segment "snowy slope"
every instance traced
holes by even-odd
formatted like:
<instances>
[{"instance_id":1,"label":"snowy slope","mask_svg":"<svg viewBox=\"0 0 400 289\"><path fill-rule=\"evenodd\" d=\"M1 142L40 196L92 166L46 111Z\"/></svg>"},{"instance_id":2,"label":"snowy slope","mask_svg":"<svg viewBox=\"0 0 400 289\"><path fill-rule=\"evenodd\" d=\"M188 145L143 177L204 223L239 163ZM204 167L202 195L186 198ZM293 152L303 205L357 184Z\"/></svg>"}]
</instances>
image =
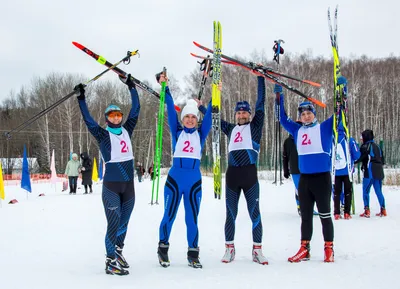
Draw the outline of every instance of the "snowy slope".
<instances>
[{"instance_id":1,"label":"snowy slope","mask_svg":"<svg viewBox=\"0 0 400 289\"><path fill-rule=\"evenodd\" d=\"M296 210L292 182L287 180L283 186L272 185L270 181L260 180L261 188L260 204L264 229L263 249L270 262L270 266L263 266L252 262L251 255L252 242L251 225L244 198L240 201L236 232L236 260L229 265L219 262L224 252L224 233L225 203L213 199L212 178L203 177L203 200L199 216L201 258L204 268L196 270L187 266L186 258L187 248L183 206L182 203L172 232L170 252L171 267L165 269L159 266L156 254L158 239L158 229L163 211L163 205L150 206L151 181L136 183L136 205L130 223L124 253L131 265L130 276L112 276L104 274L104 237L106 225L101 198L101 184L95 185L93 195L82 195L82 188L75 197L62 192L60 182L55 189L51 184L33 184L33 192L27 200L25 193L18 186L12 185L6 187L7 200L17 198L20 203L13 205L3 203L0 209L0 288L58 289L65 288L77 289L145 288L242 288L364 288L398 288L396 274L400 265L400 250L398 244L400 233L400 196L396 187L384 187L388 213L386 218L373 217L365 220L356 216L350 221L340 220L335 222L335 264L323 264L323 242L319 218L314 216L314 234L311 246L312 259L308 262L293 264L287 262L287 258L296 253L299 247L300 221ZM361 185L355 186L357 214L362 211ZM373 214L380 209L373 191L371 197L371 207ZM38 193L45 193L46 197L38 197ZM160 194L160 205L163 198Z\"/></svg>"}]
</instances>

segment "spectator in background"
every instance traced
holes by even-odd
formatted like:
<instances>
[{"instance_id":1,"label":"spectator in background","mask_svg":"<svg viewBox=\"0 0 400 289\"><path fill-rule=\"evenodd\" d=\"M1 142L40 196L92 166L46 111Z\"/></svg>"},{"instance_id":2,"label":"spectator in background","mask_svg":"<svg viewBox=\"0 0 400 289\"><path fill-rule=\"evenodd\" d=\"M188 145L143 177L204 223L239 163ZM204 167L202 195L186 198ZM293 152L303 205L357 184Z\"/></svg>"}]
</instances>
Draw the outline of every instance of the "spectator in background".
<instances>
[{"instance_id":1,"label":"spectator in background","mask_svg":"<svg viewBox=\"0 0 400 289\"><path fill-rule=\"evenodd\" d=\"M68 177L69 182L70 190L69 194L76 194L77 185L77 181L79 174L80 163L78 159L78 155L75 153L72 154L72 159L68 161L66 168L65 173Z\"/></svg>"},{"instance_id":2,"label":"spectator in background","mask_svg":"<svg viewBox=\"0 0 400 289\"><path fill-rule=\"evenodd\" d=\"M89 193L93 193L92 186L92 173L93 165L92 160L89 156L87 152L83 152L80 156L82 160L82 165L81 163L80 171L82 175L82 185L84 186L85 190L84 194L88 194L88 186L90 190Z\"/></svg>"},{"instance_id":3,"label":"spectator in background","mask_svg":"<svg viewBox=\"0 0 400 289\"><path fill-rule=\"evenodd\" d=\"M136 172L138 177L138 181L141 182L142 182L142 178L144 174L144 170L143 165L139 162L137 162L136 165Z\"/></svg>"}]
</instances>

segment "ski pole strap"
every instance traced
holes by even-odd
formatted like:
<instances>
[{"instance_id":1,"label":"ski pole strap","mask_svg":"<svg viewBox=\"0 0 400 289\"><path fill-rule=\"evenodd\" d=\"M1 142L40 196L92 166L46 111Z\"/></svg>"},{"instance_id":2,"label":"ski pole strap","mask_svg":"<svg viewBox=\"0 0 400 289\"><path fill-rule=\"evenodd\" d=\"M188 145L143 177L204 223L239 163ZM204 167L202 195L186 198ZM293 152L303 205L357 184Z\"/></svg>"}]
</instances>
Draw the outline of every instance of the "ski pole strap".
<instances>
[{"instance_id":1,"label":"ski pole strap","mask_svg":"<svg viewBox=\"0 0 400 289\"><path fill-rule=\"evenodd\" d=\"M273 60L277 62L278 65L279 63L279 55L284 53L284 50L282 46L281 48L281 43L284 43L284 41L280 39L279 40L275 40L274 43L275 43L273 47L273 51L275 52Z\"/></svg>"}]
</instances>

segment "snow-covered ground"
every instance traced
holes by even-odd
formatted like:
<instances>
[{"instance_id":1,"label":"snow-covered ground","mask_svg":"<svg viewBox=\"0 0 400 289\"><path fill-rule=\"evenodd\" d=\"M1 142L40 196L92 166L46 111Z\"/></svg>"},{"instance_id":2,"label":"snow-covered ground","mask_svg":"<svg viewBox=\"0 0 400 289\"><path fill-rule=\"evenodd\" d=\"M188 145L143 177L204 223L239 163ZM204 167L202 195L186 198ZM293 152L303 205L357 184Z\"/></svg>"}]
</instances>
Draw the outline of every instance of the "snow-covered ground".
<instances>
[{"instance_id":1,"label":"snow-covered ground","mask_svg":"<svg viewBox=\"0 0 400 289\"><path fill-rule=\"evenodd\" d=\"M152 288L224 288L228 289L239 288L351 288L355 289L398 288L397 274L400 267L400 195L397 187L384 187L388 214L386 218L372 217L366 220L357 216L362 210L361 185L355 187L357 215L351 220L335 220L335 263L323 264L323 242L319 218L314 216L314 234L311 246L312 259L308 262L293 264L287 262L287 258L298 251L300 236L300 220L296 210L292 182L287 180L283 186L272 185L270 180L260 180L261 188L260 203L264 230L263 247L264 253L269 259L270 265L264 266L252 262L251 253L252 246L251 225L244 198L241 198L235 238L236 258L230 265L219 262L224 252L224 231L225 209L224 200L214 200L211 177L203 177L203 199L199 217L201 258L203 269L194 269L187 266L186 256L187 248L183 204L180 208L172 231L170 253L171 267L161 268L156 255L159 225L163 212L163 178L160 184L160 205L149 206L151 194L151 182L147 179L141 183L136 183L136 202L125 244L125 255L131 266L129 276L112 276L104 274L104 238L106 223L101 200L101 184L95 185L93 195L82 195L82 187L74 197L61 190L61 182L55 187L50 184L33 184L33 193L28 195L16 185L6 186L6 199L0 209L0 288L58 289L65 288L71 289ZM371 191L371 209L374 214L380 210L375 196ZM7 204L13 197L19 200L18 204ZM45 197L37 197L41 193L45 193Z\"/></svg>"}]
</instances>

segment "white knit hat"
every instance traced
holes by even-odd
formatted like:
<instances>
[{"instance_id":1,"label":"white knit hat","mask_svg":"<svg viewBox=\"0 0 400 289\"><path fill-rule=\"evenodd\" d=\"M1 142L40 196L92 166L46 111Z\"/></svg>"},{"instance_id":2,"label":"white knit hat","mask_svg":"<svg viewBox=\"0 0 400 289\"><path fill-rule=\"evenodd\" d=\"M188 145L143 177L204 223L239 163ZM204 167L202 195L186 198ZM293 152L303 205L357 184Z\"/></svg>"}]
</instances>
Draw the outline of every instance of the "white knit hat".
<instances>
[{"instance_id":1,"label":"white knit hat","mask_svg":"<svg viewBox=\"0 0 400 289\"><path fill-rule=\"evenodd\" d=\"M196 101L192 99L189 99L187 102L186 106L183 109L181 113L181 120L183 120L183 119L186 115L191 114L196 116L197 120L199 120L199 112Z\"/></svg>"}]
</instances>

